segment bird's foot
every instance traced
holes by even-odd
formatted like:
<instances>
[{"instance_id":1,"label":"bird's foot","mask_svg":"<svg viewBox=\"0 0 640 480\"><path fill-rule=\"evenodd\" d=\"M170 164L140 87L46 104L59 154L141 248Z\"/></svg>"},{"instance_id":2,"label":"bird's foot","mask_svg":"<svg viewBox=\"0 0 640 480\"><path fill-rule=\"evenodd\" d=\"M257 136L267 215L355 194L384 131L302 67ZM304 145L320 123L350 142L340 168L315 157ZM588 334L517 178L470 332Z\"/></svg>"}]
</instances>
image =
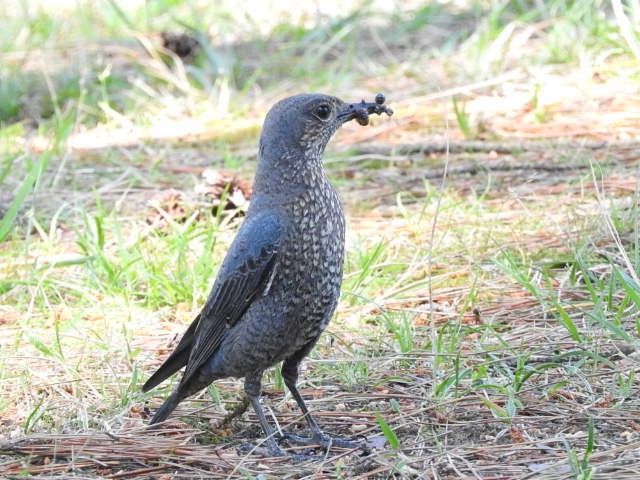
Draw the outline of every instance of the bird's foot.
<instances>
[{"instance_id":1,"label":"bird's foot","mask_svg":"<svg viewBox=\"0 0 640 480\"><path fill-rule=\"evenodd\" d=\"M276 445L268 446L255 445L250 443L244 443L238 446L237 451L238 454L244 456L253 455L263 457L288 458L295 463L299 463L307 461L315 461L320 460L324 457L321 457L304 453L294 453L286 452Z\"/></svg>"},{"instance_id":2,"label":"bird's foot","mask_svg":"<svg viewBox=\"0 0 640 480\"><path fill-rule=\"evenodd\" d=\"M304 437L288 433L284 433L282 438L292 444L310 446L320 446L326 449L329 449L333 447L347 449L360 449L365 456L370 453L371 449L366 440L360 440L346 439L339 437L333 437L321 432L319 432L310 437Z\"/></svg>"}]
</instances>

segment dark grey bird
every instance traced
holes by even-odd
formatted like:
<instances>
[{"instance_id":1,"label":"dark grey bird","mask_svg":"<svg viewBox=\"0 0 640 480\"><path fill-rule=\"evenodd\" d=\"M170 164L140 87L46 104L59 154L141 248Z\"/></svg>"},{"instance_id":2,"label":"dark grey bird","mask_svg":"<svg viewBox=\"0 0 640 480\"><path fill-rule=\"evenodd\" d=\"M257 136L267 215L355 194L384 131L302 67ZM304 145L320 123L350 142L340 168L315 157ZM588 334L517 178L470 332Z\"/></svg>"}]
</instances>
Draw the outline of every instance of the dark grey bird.
<instances>
[{"instance_id":1,"label":"dark grey bird","mask_svg":"<svg viewBox=\"0 0 640 480\"><path fill-rule=\"evenodd\" d=\"M340 292L344 254L345 219L338 195L327 179L322 163L322 155L328 141L340 126L353 119L366 126L369 114L393 114L379 93L373 103L363 102L348 104L335 97L321 94L301 94L284 99L275 104L266 116L259 144L259 159L249 210L220 268L206 304L187 330L176 348L142 388L146 392L186 366L181 380L151 420L151 425L165 420L182 400L206 387L215 380L227 377L245 377L244 388L267 438L266 443L269 453L278 456L284 454L276 442L260 403L261 379L266 369L282 361L282 375L285 383L304 414L312 433L312 438L288 436L299 443L352 447L360 445L352 441L331 438L323 433L309 412L296 386L300 362L312 349L334 313Z\"/></svg>"}]
</instances>

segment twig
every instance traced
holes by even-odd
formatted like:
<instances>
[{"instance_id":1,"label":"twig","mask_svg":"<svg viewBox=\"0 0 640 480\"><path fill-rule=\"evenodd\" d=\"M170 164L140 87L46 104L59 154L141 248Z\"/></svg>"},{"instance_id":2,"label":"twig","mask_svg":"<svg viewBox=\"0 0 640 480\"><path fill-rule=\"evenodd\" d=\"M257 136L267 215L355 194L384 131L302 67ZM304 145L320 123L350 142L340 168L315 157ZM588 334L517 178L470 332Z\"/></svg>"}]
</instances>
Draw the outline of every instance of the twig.
<instances>
[{"instance_id":1,"label":"twig","mask_svg":"<svg viewBox=\"0 0 640 480\"><path fill-rule=\"evenodd\" d=\"M241 402L232 409L220 422L218 428L226 427L230 422L234 419L240 416L246 412L249 406L249 398L245 395L242 396Z\"/></svg>"},{"instance_id":2,"label":"twig","mask_svg":"<svg viewBox=\"0 0 640 480\"><path fill-rule=\"evenodd\" d=\"M448 120L445 116L445 136L445 153L444 166L442 172L442 178L439 190L429 239L428 260L428 264L427 268L428 274L428 294L430 317L432 350L434 354L434 375L435 373L435 366L437 361L435 355L437 353L437 332L435 316L435 311L433 303L433 291L432 287L433 269L433 257L435 233L441 205L444 194L450 157L450 147L448 134L449 132L449 125Z\"/></svg>"},{"instance_id":3,"label":"twig","mask_svg":"<svg viewBox=\"0 0 640 480\"><path fill-rule=\"evenodd\" d=\"M477 163L449 169L447 175L465 175L463 174L476 175L485 172L500 172L521 171L525 170L534 171L555 172L590 168L588 165L580 163L559 164L547 163L549 164L523 163L512 163L502 162L494 165ZM441 178L445 169L440 170L427 172L419 176L420 179Z\"/></svg>"},{"instance_id":4,"label":"twig","mask_svg":"<svg viewBox=\"0 0 640 480\"><path fill-rule=\"evenodd\" d=\"M131 477L140 478L140 475L156 472L162 471L167 469L167 465L162 465L160 466L143 468L135 470L120 472L108 476L105 478L114 479L119 479Z\"/></svg>"},{"instance_id":5,"label":"twig","mask_svg":"<svg viewBox=\"0 0 640 480\"><path fill-rule=\"evenodd\" d=\"M443 141L409 143L396 145L368 144L349 148L349 151L355 154L402 155L421 153L426 155L431 154L443 154L448 152L450 154L483 152L488 153L493 152L501 154L514 154L526 152L538 152L552 150L597 150L620 149L640 149L640 141L592 141L588 140L582 141L533 141L511 142L459 141L451 141L447 140Z\"/></svg>"}]
</instances>

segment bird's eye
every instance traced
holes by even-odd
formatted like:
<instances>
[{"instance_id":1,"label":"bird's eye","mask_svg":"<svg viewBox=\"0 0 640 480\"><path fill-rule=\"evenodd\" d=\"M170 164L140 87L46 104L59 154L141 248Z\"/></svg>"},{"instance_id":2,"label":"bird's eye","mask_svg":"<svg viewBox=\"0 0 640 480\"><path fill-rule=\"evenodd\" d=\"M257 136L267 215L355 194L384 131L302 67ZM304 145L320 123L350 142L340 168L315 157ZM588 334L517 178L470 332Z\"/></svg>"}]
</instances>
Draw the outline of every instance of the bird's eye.
<instances>
[{"instance_id":1,"label":"bird's eye","mask_svg":"<svg viewBox=\"0 0 640 480\"><path fill-rule=\"evenodd\" d=\"M314 111L314 115L321 120L328 120L331 114L331 107L326 104L322 104L317 107L316 107Z\"/></svg>"}]
</instances>

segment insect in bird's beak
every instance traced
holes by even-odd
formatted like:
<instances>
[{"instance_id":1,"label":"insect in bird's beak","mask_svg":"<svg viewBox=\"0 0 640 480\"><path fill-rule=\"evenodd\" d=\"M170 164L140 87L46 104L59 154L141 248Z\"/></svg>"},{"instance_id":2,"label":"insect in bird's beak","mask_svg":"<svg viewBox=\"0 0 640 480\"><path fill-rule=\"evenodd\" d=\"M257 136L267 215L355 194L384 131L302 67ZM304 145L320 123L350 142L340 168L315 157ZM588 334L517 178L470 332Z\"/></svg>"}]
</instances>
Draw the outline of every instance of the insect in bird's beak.
<instances>
[{"instance_id":1,"label":"insect in bird's beak","mask_svg":"<svg viewBox=\"0 0 640 480\"><path fill-rule=\"evenodd\" d=\"M384 105L385 97L382 93L378 93L375 98L375 103L362 101L357 103L346 104L342 111L338 114L337 118L344 123L354 119L361 125L368 125L369 121L369 115L374 113L380 115L385 112L389 117L393 114L393 110L387 106Z\"/></svg>"}]
</instances>

